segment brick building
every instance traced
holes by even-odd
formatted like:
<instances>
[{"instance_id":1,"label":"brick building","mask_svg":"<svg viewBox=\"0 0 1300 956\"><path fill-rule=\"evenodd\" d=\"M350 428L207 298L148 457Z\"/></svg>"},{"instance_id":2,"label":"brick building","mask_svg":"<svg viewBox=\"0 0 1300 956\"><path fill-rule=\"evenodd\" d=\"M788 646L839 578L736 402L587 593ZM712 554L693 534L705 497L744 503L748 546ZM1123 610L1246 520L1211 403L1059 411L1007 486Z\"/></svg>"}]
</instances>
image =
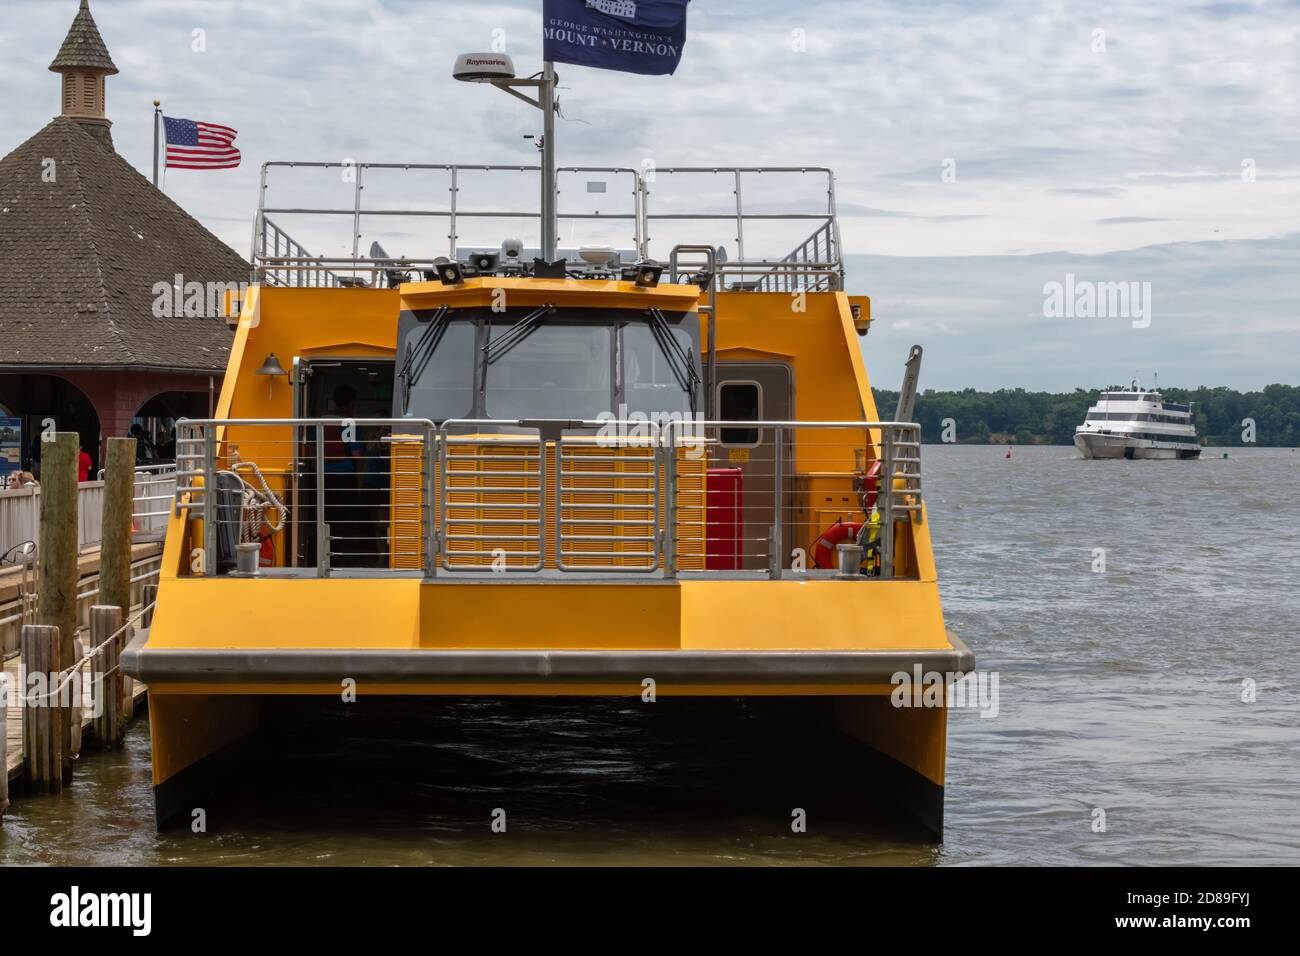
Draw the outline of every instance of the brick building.
<instances>
[{"instance_id":1,"label":"brick building","mask_svg":"<svg viewBox=\"0 0 1300 956\"><path fill-rule=\"evenodd\" d=\"M247 282L250 270L244 259L185 212L115 152L105 105L106 78L118 72L91 14L88 0L83 0L63 44L49 69L62 77L60 116L0 160L0 419L22 419L22 467L30 467L43 421L53 418L60 430L76 430L98 468L105 437L127 435L134 420L156 427L180 416L203 417L226 365L232 334L221 314L180 308L184 296L173 287Z\"/></svg>"}]
</instances>

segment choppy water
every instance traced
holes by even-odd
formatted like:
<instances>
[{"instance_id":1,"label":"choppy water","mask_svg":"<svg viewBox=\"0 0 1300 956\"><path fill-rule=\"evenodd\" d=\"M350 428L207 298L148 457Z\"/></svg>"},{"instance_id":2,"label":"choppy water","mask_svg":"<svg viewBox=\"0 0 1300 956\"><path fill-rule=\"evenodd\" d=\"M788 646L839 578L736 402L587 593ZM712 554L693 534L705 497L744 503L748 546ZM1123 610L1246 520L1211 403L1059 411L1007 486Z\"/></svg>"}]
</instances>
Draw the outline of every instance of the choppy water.
<instances>
[{"instance_id":1,"label":"choppy water","mask_svg":"<svg viewBox=\"0 0 1300 956\"><path fill-rule=\"evenodd\" d=\"M968 709L950 717L946 841L935 845L888 810L852 824L811 812L807 834L790 833L790 806L831 807L816 771L826 756L785 732L780 707L662 699L655 705L580 701L434 701L420 708L383 706L278 721L281 731L256 758L275 786L242 785L209 811L209 833L154 832L146 724L136 721L123 753L85 757L73 788L61 797L19 798L0 828L0 862L92 864L207 863L820 863L963 864L996 863L1300 863L1300 712L1296 673L1300 626L1300 451L1248 450L1194 462L1083 462L1063 448L1017 448L1011 461L993 447L928 447L925 451L928 502L948 623L975 649L980 667L999 674L999 716L989 720ZM495 807L507 810L507 833L492 834L488 822ZM407 741L386 741L381 731L397 716ZM1096 548L1105 549L1106 571L1094 572ZM1256 701L1241 700L1246 679L1254 681ZM1093 832L1097 809L1105 810L1106 832Z\"/></svg>"}]
</instances>

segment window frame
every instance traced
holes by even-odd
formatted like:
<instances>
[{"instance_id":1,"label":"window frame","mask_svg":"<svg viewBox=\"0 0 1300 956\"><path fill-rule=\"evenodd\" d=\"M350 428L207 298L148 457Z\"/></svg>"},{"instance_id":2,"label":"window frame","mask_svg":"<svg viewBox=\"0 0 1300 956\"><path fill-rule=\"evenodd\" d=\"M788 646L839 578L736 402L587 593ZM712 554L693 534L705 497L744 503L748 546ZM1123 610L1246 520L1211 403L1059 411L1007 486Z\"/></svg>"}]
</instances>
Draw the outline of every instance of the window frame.
<instances>
[{"instance_id":1,"label":"window frame","mask_svg":"<svg viewBox=\"0 0 1300 956\"><path fill-rule=\"evenodd\" d=\"M716 384L715 391L715 399L720 421L729 420L722 416L723 401L722 397L723 389L729 386L752 386L756 392L756 418L752 421L763 422L764 394L762 383L754 379L729 379ZM727 448L757 448L763 444L763 428L743 429L755 431L755 440L750 443L726 441L725 434L730 431L742 431L739 426L719 428L719 446ZM741 421L741 419L730 419L734 421Z\"/></svg>"}]
</instances>

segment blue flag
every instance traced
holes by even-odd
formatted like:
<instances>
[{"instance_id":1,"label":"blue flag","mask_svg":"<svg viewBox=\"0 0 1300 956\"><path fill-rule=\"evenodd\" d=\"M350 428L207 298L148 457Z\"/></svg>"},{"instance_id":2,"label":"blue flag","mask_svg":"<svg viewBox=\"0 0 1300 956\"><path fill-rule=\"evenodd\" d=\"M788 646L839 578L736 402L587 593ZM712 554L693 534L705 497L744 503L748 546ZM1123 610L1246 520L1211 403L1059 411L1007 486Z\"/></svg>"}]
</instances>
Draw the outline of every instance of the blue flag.
<instances>
[{"instance_id":1,"label":"blue flag","mask_svg":"<svg viewBox=\"0 0 1300 956\"><path fill-rule=\"evenodd\" d=\"M672 74L677 68L685 42L688 0L544 0L543 27L545 60L648 75Z\"/></svg>"}]
</instances>

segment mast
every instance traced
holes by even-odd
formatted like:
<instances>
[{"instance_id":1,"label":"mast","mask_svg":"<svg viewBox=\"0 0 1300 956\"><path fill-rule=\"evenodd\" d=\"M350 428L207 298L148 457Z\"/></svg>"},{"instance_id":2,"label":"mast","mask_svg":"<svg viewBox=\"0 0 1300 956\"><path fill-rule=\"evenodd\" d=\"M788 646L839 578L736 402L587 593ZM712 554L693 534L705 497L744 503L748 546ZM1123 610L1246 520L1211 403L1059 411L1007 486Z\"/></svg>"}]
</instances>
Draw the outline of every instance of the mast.
<instances>
[{"instance_id":1,"label":"mast","mask_svg":"<svg viewBox=\"0 0 1300 956\"><path fill-rule=\"evenodd\" d=\"M557 185L555 139L555 99L556 77L553 61L545 61L539 91L539 101L543 114L543 129L541 187L541 257L548 263L556 259L556 238L557 232L556 209Z\"/></svg>"}]
</instances>

